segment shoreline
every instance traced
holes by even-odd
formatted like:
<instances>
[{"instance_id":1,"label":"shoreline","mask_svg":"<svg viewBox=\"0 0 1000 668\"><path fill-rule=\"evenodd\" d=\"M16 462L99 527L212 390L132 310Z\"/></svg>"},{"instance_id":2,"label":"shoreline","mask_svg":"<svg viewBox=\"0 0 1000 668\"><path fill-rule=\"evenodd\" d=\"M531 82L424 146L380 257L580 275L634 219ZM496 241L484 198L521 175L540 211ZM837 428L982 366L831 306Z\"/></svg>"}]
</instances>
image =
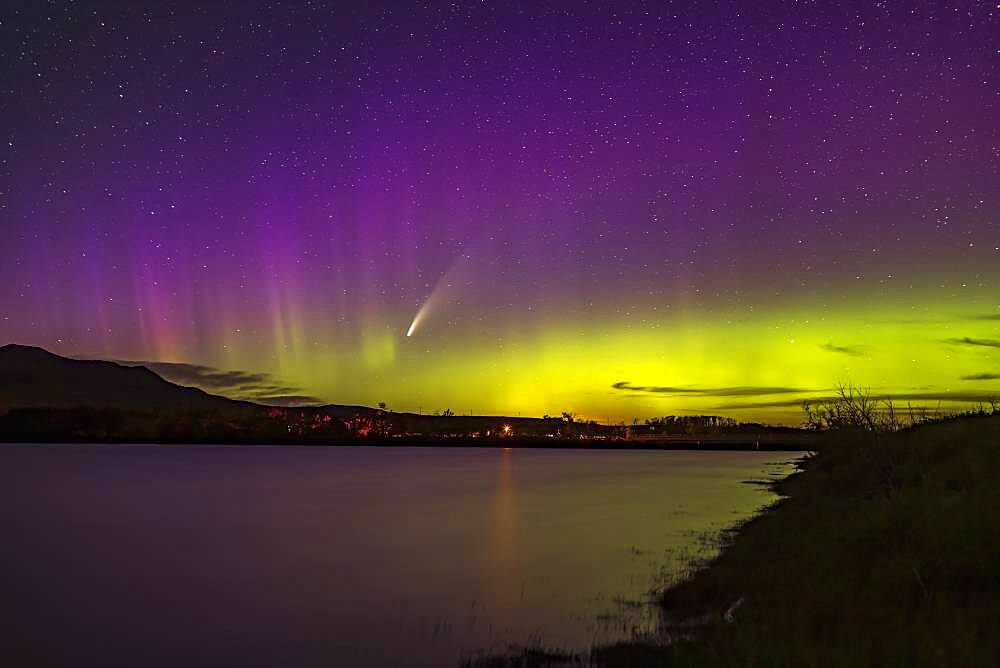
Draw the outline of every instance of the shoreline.
<instances>
[{"instance_id":1,"label":"shoreline","mask_svg":"<svg viewBox=\"0 0 1000 668\"><path fill-rule=\"evenodd\" d=\"M431 447L445 448L454 447L517 449L610 450L664 451L803 452L811 451L816 439L807 438L766 441L759 439L723 439L710 437L685 439L626 439L528 438L403 437L383 439L326 440L278 439L245 440L223 439L163 439L112 438L100 439L41 438L34 440L0 435L0 448L4 445L150 445L177 446L194 445L239 446L309 447Z\"/></svg>"}]
</instances>

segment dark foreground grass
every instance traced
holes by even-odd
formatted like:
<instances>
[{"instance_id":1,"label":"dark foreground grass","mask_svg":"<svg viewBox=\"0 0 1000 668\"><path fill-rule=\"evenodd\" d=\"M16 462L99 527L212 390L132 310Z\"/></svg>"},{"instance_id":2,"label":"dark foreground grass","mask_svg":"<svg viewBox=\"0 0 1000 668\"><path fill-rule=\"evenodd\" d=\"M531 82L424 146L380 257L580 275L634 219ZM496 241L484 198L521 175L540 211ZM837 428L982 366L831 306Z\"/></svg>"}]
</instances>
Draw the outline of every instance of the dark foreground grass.
<instances>
[{"instance_id":1,"label":"dark foreground grass","mask_svg":"<svg viewBox=\"0 0 1000 668\"><path fill-rule=\"evenodd\" d=\"M831 433L805 463L803 471L775 485L786 498L775 507L724 536L722 553L689 578L663 593L664 638L672 639L669 645L632 643L594 649L585 662L601 666L1000 666L1000 416L984 416L922 426L891 435ZM520 657L523 665L552 665L542 657Z\"/></svg>"},{"instance_id":2,"label":"dark foreground grass","mask_svg":"<svg viewBox=\"0 0 1000 668\"><path fill-rule=\"evenodd\" d=\"M1000 416L983 416L923 426L890 435L830 434L803 471L776 485L786 500L733 533L721 555L694 577L666 591L663 601L666 624L708 614L714 622L692 633L690 641L676 643L661 656L635 665L669 661L669 665L995 665L1000 659ZM630 653L626 647L607 652L606 659L628 666ZM723 611L742 599L729 623L721 619Z\"/></svg>"}]
</instances>

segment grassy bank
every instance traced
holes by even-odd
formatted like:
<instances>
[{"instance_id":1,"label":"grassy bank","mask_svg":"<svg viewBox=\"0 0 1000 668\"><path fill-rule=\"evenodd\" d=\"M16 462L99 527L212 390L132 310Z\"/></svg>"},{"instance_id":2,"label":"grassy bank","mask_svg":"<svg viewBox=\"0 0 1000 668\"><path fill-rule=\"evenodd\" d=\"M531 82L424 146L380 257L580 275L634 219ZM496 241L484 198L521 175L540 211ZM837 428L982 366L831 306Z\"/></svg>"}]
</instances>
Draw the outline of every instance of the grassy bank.
<instances>
[{"instance_id":1,"label":"grassy bank","mask_svg":"<svg viewBox=\"0 0 1000 668\"><path fill-rule=\"evenodd\" d=\"M687 580L666 591L662 601L667 630L681 639L666 649L631 645L596 650L594 660L598 665L763 665L995 665L1000 659L1000 416L981 416L922 426L878 437L860 433L829 434L801 472L776 485L787 498L776 507L724 537L725 547L720 556ZM708 622L691 629L693 619Z\"/></svg>"},{"instance_id":2,"label":"grassy bank","mask_svg":"<svg viewBox=\"0 0 1000 668\"><path fill-rule=\"evenodd\" d=\"M526 651L514 656L482 662L491 666L595 665L602 666L982 666L1000 664L1000 415L963 418L882 435L842 432L827 434L800 472L775 485L786 498L767 512L723 535L720 555L662 594L663 635L657 643L632 643L594 649L589 657Z\"/></svg>"}]
</instances>

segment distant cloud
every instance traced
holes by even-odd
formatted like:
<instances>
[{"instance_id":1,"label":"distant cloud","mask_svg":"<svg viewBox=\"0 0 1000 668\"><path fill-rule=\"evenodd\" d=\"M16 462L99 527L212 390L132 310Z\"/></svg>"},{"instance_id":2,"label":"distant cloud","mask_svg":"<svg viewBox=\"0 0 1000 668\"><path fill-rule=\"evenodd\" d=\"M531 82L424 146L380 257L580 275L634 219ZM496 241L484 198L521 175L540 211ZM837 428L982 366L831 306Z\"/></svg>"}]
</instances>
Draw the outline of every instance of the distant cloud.
<instances>
[{"instance_id":1,"label":"distant cloud","mask_svg":"<svg viewBox=\"0 0 1000 668\"><path fill-rule=\"evenodd\" d=\"M256 385L269 382L271 377L267 374L242 371L223 371L213 367L183 363L142 361L120 361L121 364L131 366L144 366L171 381L183 384L197 385L205 389L230 389L235 387Z\"/></svg>"},{"instance_id":2,"label":"distant cloud","mask_svg":"<svg viewBox=\"0 0 1000 668\"><path fill-rule=\"evenodd\" d=\"M956 391L952 392L944 391L908 392L872 394L872 399L885 400L891 400L896 403L898 409L900 403L911 402L947 402L973 404L990 402L1000 396L1000 390L995 391ZM807 397L796 399L759 402L749 402L729 403L711 407L718 410L754 409L784 407L801 406L804 400L811 402L819 402L836 399L828 395L827 397Z\"/></svg>"},{"instance_id":3,"label":"distant cloud","mask_svg":"<svg viewBox=\"0 0 1000 668\"><path fill-rule=\"evenodd\" d=\"M633 394L642 394L674 396L693 396L716 397L747 396L762 396L780 394L800 393L813 391L805 388L781 387L740 386L711 388L703 388L688 386L644 386L634 385L627 381L615 382L611 387L616 390Z\"/></svg>"},{"instance_id":4,"label":"distant cloud","mask_svg":"<svg viewBox=\"0 0 1000 668\"><path fill-rule=\"evenodd\" d=\"M827 352L852 356L859 357L864 355L864 346L839 346L831 343L821 344L820 347Z\"/></svg>"},{"instance_id":5,"label":"distant cloud","mask_svg":"<svg viewBox=\"0 0 1000 668\"><path fill-rule=\"evenodd\" d=\"M967 337L962 338L956 338L946 339L944 342L955 345L962 345L997 348L1000 348L1000 340L990 339L979 339Z\"/></svg>"},{"instance_id":6,"label":"distant cloud","mask_svg":"<svg viewBox=\"0 0 1000 668\"><path fill-rule=\"evenodd\" d=\"M980 373L978 374L963 376L962 375L961 380L995 380L1000 379L1000 373Z\"/></svg>"},{"instance_id":7,"label":"distant cloud","mask_svg":"<svg viewBox=\"0 0 1000 668\"><path fill-rule=\"evenodd\" d=\"M118 360L120 364L127 366L144 366L168 381L181 385L197 387L213 394L220 394L229 398L246 400L268 405L295 406L323 404L321 399L303 394L302 388L283 383L269 374L236 370L222 370L208 366L183 363L143 361L128 361Z\"/></svg>"},{"instance_id":8,"label":"distant cloud","mask_svg":"<svg viewBox=\"0 0 1000 668\"><path fill-rule=\"evenodd\" d=\"M818 402L834 398L832 397L802 397L802 398L757 402L740 402L723 404L712 407L714 409L734 410L739 409L778 408L783 407L801 407L804 401Z\"/></svg>"}]
</instances>

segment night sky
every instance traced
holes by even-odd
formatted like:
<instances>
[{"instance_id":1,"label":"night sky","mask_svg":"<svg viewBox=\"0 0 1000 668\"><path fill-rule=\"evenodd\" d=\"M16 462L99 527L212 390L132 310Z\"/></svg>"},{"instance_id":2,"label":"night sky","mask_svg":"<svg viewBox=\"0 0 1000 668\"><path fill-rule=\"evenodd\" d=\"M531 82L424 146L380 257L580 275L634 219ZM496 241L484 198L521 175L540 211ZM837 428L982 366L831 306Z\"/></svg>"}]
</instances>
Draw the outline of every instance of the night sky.
<instances>
[{"instance_id":1,"label":"night sky","mask_svg":"<svg viewBox=\"0 0 1000 668\"><path fill-rule=\"evenodd\" d=\"M695 411L796 423L802 397L824 395L836 382L853 382L922 406L958 405L1000 395L1000 9L998 2L523 2L342 3L8 2L0 11L0 342L32 344L69 356L157 362L166 376L226 394L277 402L387 403L392 409L538 415L566 410L604 421Z\"/></svg>"}]
</instances>

